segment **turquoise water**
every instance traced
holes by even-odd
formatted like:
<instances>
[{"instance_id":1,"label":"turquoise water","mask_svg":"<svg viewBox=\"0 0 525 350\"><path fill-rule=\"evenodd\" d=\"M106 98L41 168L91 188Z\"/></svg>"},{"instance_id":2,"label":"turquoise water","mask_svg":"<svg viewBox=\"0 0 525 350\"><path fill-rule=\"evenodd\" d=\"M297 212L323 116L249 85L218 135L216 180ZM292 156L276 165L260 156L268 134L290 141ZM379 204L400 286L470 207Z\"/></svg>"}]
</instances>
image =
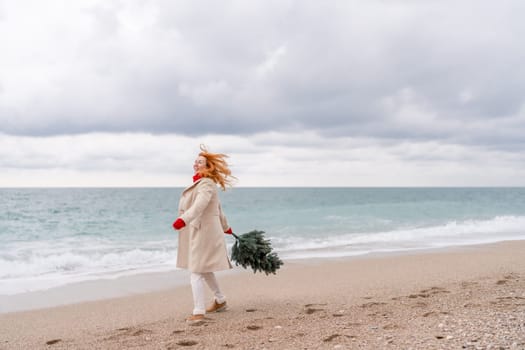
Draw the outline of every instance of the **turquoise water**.
<instances>
[{"instance_id":1,"label":"turquoise water","mask_svg":"<svg viewBox=\"0 0 525 350\"><path fill-rule=\"evenodd\" d=\"M281 257L286 259L359 255L374 252L408 250L494 242L512 239L525 240L525 188L235 188L220 194L223 208L235 233L242 233L255 229L264 230ZM114 277L151 271L166 271L175 269L177 234L170 225L175 218L181 188L119 188L115 189L0 189L0 295L11 295L34 290L39 290L80 281ZM225 236L229 247L233 244L232 236Z\"/></svg>"}]
</instances>

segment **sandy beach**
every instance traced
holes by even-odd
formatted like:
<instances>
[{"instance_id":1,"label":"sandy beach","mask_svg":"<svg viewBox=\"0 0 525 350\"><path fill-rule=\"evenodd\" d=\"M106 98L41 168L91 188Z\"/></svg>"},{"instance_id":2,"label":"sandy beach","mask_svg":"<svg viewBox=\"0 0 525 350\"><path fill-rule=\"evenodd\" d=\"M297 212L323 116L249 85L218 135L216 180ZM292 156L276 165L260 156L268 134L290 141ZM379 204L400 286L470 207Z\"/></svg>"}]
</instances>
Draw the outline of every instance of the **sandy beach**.
<instances>
[{"instance_id":1,"label":"sandy beach","mask_svg":"<svg viewBox=\"0 0 525 350\"><path fill-rule=\"evenodd\" d=\"M244 271L217 275L228 298L229 309L224 312L207 315L205 321L193 324L184 321L193 309L189 284L167 290L43 309L0 314L0 349L338 349L525 349L525 241L511 241L502 243L435 250L378 255L330 260L289 261L277 275L267 276Z\"/></svg>"}]
</instances>

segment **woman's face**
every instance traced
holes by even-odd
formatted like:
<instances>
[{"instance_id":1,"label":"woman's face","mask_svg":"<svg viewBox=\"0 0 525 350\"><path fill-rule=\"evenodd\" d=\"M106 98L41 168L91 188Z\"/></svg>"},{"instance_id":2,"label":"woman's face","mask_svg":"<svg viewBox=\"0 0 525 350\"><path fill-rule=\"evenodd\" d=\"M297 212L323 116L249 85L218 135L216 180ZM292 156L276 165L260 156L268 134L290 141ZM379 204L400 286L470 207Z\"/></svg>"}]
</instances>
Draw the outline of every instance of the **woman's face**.
<instances>
[{"instance_id":1,"label":"woman's face","mask_svg":"<svg viewBox=\"0 0 525 350\"><path fill-rule=\"evenodd\" d=\"M195 161L193 167L195 173L196 173L206 168L206 158L203 156L198 156Z\"/></svg>"}]
</instances>

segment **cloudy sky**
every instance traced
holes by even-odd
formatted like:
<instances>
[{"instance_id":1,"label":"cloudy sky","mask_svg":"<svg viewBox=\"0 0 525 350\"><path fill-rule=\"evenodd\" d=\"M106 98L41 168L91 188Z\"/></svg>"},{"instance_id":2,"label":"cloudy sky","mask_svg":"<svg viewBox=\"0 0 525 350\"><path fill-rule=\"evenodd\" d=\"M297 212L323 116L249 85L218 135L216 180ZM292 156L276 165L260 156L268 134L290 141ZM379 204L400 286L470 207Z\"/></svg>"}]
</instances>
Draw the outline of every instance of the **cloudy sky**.
<instances>
[{"instance_id":1,"label":"cloudy sky","mask_svg":"<svg viewBox=\"0 0 525 350\"><path fill-rule=\"evenodd\" d=\"M525 186L525 25L522 19L525 8L523 0L439 0L250 1L106 0L0 0L0 187L27 186L184 186L190 182L193 161L202 143L212 151L228 154L239 186Z\"/></svg>"}]
</instances>

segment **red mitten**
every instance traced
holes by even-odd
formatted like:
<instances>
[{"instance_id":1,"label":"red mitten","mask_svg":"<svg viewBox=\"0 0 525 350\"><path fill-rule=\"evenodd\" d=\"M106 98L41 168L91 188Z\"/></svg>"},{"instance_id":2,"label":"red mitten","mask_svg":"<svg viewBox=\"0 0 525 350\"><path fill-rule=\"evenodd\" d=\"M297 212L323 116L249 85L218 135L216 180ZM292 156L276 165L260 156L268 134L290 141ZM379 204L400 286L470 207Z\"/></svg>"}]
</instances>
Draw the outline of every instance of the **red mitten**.
<instances>
[{"instance_id":1,"label":"red mitten","mask_svg":"<svg viewBox=\"0 0 525 350\"><path fill-rule=\"evenodd\" d=\"M177 218L175 222L174 221L173 226L175 230L179 230L186 226L185 222L180 218Z\"/></svg>"},{"instance_id":2,"label":"red mitten","mask_svg":"<svg viewBox=\"0 0 525 350\"><path fill-rule=\"evenodd\" d=\"M232 234L233 232L231 226L227 231L223 232L226 234Z\"/></svg>"}]
</instances>

